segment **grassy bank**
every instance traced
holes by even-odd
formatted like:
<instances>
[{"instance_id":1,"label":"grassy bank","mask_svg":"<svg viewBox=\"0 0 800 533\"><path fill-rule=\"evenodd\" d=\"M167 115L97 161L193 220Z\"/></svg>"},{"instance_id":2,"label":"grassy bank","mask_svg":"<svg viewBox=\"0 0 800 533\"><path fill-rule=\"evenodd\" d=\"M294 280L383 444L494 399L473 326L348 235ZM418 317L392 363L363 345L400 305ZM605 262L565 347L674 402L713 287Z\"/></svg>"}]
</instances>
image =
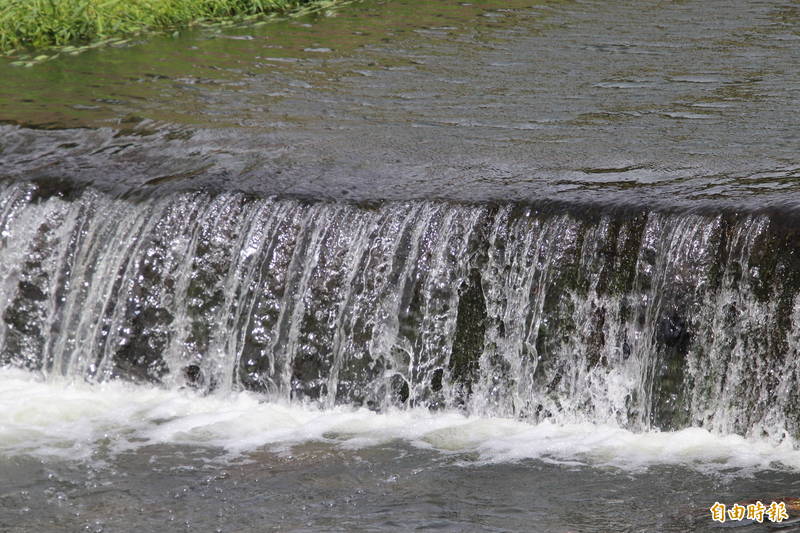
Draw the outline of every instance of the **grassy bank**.
<instances>
[{"instance_id":1,"label":"grassy bank","mask_svg":"<svg viewBox=\"0 0 800 533\"><path fill-rule=\"evenodd\" d=\"M110 38L152 31L172 30L198 23L219 21L234 17L252 17L301 9L321 8L334 4L335 0L98 0L0 0L0 54L8 54L15 50L94 43Z\"/></svg>"}]
</instances>

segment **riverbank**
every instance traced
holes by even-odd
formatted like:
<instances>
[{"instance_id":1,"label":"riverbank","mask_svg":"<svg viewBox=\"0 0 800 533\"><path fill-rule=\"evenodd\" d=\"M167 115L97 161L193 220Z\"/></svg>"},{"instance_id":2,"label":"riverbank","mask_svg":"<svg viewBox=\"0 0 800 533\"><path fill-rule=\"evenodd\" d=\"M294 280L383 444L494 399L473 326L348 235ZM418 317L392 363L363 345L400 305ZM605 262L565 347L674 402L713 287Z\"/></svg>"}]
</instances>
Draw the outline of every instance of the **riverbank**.
<instances>
[{"instance_id":1,"label":"riverbank","mask_svg":"<svg viewBox=\"0 0 800 533\"><path fill-rule=\"evenodd\" d=\"M93 44L117 37L123 37L149 32L172 31L198 24L210 24L239 19L255 19L268 15L323 10L344 2L337 0L82 0L0 0L0 54L11 54L18 50Z\"/></svg>"}]
</instances>

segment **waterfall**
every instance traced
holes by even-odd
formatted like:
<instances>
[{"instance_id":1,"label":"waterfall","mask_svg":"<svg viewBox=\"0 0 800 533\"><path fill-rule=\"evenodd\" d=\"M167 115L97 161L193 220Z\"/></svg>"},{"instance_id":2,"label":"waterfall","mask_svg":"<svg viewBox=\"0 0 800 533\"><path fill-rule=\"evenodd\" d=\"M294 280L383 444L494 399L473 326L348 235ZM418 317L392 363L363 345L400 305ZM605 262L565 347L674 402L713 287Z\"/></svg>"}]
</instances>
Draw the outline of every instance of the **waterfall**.
<instances>
[{"instance_id":1,"label":"waterfall","mask_svg":"<svg viewBox=\"0 0 800 533\"><path fill-rule=\"evenodd\" d=\"M777 214L660 212L646 209L615 210L508 204L459 204L440 201L408 201L360 205L282 198L260 198L240 193L185 192L132 198L113 197L89 188L61 191L31 183L4 183L0 196L0 364L93 382L120 379L161 383L166 388L192 386L214 394L244 389L279 398L384 409L390 406L422 406L533 420L614 422L629 429L703 427L715 431L774 437L798 436L800 316L798 238L792 224Z\"/></svg>"}]
</instances>

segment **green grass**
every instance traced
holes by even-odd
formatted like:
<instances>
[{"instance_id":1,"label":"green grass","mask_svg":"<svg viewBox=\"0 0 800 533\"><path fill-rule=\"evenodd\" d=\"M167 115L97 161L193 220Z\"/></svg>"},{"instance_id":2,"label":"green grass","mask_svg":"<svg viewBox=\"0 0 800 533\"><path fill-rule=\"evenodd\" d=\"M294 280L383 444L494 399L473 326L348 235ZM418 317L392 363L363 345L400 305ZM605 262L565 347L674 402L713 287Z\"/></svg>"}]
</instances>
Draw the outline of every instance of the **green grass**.
<instances>
[{"instance_id":1,"label":"green grass","mask_svg":"<svg viewBox=\"0 0 800 533\"><path fill-rule=\"evenodd\" d=\"M334 4L335 0L95 0L0 0L0 54L9 54L16 50L96 43L110 38L138 34L145 32L172 30L198 23L221 21L233 17L244 18Z\"/></svg>"}]
</instances>

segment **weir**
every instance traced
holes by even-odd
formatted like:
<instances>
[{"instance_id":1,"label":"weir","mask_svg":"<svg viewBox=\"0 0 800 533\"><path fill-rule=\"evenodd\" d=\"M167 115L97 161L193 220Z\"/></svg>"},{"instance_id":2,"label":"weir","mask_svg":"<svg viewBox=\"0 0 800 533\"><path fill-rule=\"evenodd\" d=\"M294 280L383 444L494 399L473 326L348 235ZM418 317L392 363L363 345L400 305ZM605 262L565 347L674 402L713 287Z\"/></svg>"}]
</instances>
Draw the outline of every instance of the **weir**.
<instances>
[{"instance_id":1,"label":"weir","mask_svg":"<svg viewBox=\"0 0 800 533\"><path fill-rule=\"evenodd\" d=\"M792 0L726 2L565 0L324 0L313 15L204 21L160 34L138 34L84 48L21 50L0 61L0 532L353 531L718 532L720 526L752 531L800 526L800 162L799 158L800 4ZM114 15L148 16L143 3L73 0L7 2L0 19L48 6L90 5ZM162 0L188 8L226 2ZM271 2L225 1L239 9ZM760 508L764 520L735 514ZM765 514L782 504L789 517Z\"/></svg>"},{"instance_id":2,"label":"weir","mask_svg":"<svg viewBox=\"0 0 800 533\"><path fill-rule=\"evenodd\" d=\"M462 204L443 201L380 202L364 205L229 193L182 192L134 198L115 197L91 188L57 190L39 183L3 183L0 195L0 364L23 367L46 375L99 382L117 379L158 383L167 388L194 387L211 394L248 389L272 398L361 406L380 411L392 407L458 408L468 414L511 417L532 421L615 423L632 430L702 427L713 431L779 439L798 435L800 317L798 236L787 217L769 213L660 211L642 208L619 210L506 203Z\"/></svg>"}]
</instances>

